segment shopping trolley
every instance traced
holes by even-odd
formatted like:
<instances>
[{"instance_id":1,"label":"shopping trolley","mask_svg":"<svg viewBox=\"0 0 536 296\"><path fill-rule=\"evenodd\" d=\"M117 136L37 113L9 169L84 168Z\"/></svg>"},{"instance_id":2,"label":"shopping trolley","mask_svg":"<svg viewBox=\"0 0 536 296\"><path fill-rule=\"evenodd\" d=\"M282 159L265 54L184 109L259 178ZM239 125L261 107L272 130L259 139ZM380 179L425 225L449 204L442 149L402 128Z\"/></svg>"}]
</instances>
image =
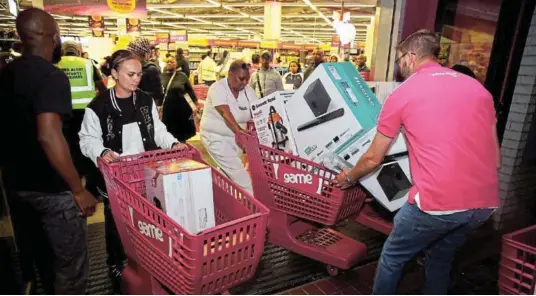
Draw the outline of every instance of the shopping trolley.
<instances>
[{"instance_id":1,"label":"shopping trolley","mask_svg":"<svg viewBox=\"0 0 536 296\"><path fill-rule=\"evenodd\" d=\"M207 85L203 84L199 84L197 85L193 85L192 87L197 98L203 100L205 100L207 97L209 87Z\"/></svg>"},{"instance_id":2,"label":"shopping trolley","mask_svg":"<svg viewBox=\"0 0 536 296\"><path fill-rule=\"evenodd\" d=\"M270 209L268 221L268 241L299 254L326 263L329 275L336 275L339 269L349 269L367 254L367 247L362 243L354 240L328 227L344 219L356 217L357 221L385 233L391 233L391 223L376 215L374 209L367 204L373 199L368 198L366 193L359 187L343 191L333 186L332 181L338 174L321 165L266 146L260 145L253 128L249 128L250 133L240 133L237 137L237 141L244 147L249 163L250 172L255 197Z\"/></svg>"},{"instance_id":3,"label":"shopping trolley","mask_svg":"<svg viewBox=\"0 0 536 296\"><path fill-rule=\"evenodd\" d=\"M216 227L205 230L196 235L190 234L145 198L144 165L149 162L179 158L187 158L203 162L200 154L194 147L183 150L161 150L123 157L117 162L109 164L99 158L99 166L104 176L114 219L128 259L128 265L123 272L122 283L122 293L130 294L217 294L250 279L254 275L264 249L268 209L214 168L212 171Z\"/></svg>"}]
</instances>

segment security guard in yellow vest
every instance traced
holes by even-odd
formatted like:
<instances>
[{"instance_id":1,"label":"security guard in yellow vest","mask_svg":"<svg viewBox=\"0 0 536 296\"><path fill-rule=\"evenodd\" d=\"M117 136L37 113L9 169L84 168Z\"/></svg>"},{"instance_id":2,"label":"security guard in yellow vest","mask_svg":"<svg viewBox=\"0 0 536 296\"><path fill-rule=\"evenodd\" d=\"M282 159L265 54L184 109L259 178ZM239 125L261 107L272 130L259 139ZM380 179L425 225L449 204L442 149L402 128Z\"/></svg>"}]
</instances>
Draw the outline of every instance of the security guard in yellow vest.
<instances>
[{"instance_id":1,"label":"security guard in yellow vest","mask_svg":"<svg viewBox=\"0 0 536 296\"><path fill-rule=\"evenodd\" d=\"M83 156L80 150L78 133L80 130L86 106L96 97L98 91L106 92L106 88L98 69L93 65L92 61L81 57L82 53L80 45L73 41L67 41L62 43L62 49L63 55L61 60L57 66L65 72L70 81L73 110L72 118L68 122L66 133L66 137L69 144L72 157L78 171L81 176L86 176L94 166L91 161Z\"/></svg>"}]
</instances>

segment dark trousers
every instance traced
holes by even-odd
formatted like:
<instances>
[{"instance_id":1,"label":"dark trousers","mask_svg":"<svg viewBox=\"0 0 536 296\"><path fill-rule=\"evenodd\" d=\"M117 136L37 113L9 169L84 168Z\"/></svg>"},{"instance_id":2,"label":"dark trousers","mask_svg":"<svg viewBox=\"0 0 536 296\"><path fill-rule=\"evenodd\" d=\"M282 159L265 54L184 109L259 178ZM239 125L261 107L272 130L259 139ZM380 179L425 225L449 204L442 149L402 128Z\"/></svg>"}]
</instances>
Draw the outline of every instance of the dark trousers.
<instances>
[{"instance_id":1,"label":"dark trousers","mask_svg":"<svg viewBox=\"0 0 536 296\"><path fill-rule=\"evenodd\" d=\"M107 197L103 198L104 205L105 227L105 235L107 255L107 265L110 267L121 268L127 258L126 257L114 219L112 213L109 201Z\"/></svg>"},{"instance_id":2,"label":"dark trousers","mask_svg":"<svg viewBox=\"0 0 536 296\"><path fill-rule=\"evenodd\" d=\"M456 250L464 244L469 234L476 228L484 223L493 213L493 209L477 209L446 215L431 215L422 211L414 204L406 203L395 216L393 230L384 244L378 265L372 294L391 295L396 294L398 283L405 265L424 249L426 255L425 266L425 285L423 291L423 295L446 295L448 286L450 282L450 272L452 263Z\"/></svg>"},{"instance_id":3,"label":"dark trousers","mask_svg":"<svg viewBox=\"0 0 536 296\"><path fill-rule=\"evenodd\" d=\"M35 280L35 274L33 274L33 265L35 264L43 285L45 294L85 294L87 285L88 271L87 230L87 219L81 216L70 192L64 192L55 194L32 192L11 192L9 197L11 211L17 244L20 250L21 263L25 280Z\"/></svg>"}]
</instances>

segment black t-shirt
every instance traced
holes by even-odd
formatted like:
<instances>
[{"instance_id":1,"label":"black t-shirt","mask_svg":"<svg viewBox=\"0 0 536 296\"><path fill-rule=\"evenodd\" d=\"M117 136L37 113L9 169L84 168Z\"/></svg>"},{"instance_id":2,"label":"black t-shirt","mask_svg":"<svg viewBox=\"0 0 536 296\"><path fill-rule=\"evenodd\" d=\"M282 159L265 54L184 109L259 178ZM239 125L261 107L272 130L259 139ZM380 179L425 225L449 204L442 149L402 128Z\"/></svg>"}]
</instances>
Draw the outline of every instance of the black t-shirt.
<instances>
[{"instance_id":1,"label":"black t-shirt","mask_svg":"<svg viewBox=\"0 0 536 296\"><path fill-rule=\"evenodd\" d=\"M124 120L124 124L128 124L131 123L136 122L135 107L133 99L133 95L128 98L117 98L117 101L116 99L118 105L121 110L122 116L122 120Z\"/></svg>"},{"instance_id":2,"label":"black t-shirt","mask_svg":"<svg viewBox=\"0 0 536 296\"><path fill-rule=\"evenodd\" d=\"M64 120L72 115L72 107L70 85L66 74L51 63L40 57L30 56L17 59L8 65L0 74L0 134L3 140L0 146L0 160L6 185L9 190L54 193L69 190L68 186L51 165L38 140L37 129L37 115L43 113L56 113L61 115Z\"/></svg>"}]
</instances>

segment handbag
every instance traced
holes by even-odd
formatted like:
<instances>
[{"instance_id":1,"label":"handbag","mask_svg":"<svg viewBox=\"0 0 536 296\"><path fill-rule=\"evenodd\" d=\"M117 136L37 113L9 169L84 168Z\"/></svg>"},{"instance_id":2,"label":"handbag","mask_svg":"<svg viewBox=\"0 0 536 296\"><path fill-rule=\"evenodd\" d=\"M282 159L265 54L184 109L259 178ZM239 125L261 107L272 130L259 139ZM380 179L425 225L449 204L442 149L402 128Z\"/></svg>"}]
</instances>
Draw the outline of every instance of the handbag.
<instances>
[{"instance_id":1,"label":"handbag","mask_svg":"<svg viewBox=\"0 0 536 296\"><path fill-rule=\"evenodd\" d=\"M260 75L258 71L256 72L257 74L257 83L259 88L260 98L263 98L264 96L260 81Z\"/></svg>"}]
</instances>

